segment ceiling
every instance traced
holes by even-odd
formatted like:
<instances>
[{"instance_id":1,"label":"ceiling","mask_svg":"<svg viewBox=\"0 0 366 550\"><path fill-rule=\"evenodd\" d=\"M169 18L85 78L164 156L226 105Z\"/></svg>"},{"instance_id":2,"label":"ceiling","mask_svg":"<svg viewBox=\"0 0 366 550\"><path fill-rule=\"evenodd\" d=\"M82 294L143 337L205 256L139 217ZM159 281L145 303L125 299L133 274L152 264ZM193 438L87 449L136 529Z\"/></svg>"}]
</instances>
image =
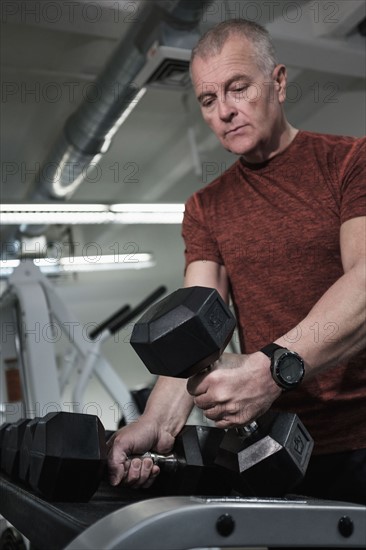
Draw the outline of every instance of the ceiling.
<instances>
[{"instance_id":1,"label":"ceiling","mask_svg":"<svg viewBox=\"0 0 366 550\"><path fill-rule=\"evenodd\" d=\"M25 2L4 0L2 4L1 53L2 98L1 107L1 154L2 166L1 199L4 204L22 201L39 168L62 130L66 120L77 108L131 24L142 3L138 1L92 0L42 2L29 0ZM365 17L365 2L361 0L335 0L331 2L296 1L214 1L202 15L199 32L229 17L246 17L265 25L273 36L280 60L288 65L290 85L286 112L292 124L303 129L358 135L365 134L365 38L357 28ZM204 125L192 90L178 91L151 88L118 131L97 169L91 172L69 200L79 203L150 203L183 202L196 190L208 183L236 159L232 155L222 150L216 139ZM82 276L83 288L92 293L94 284L103 285L107 308L113 306L117 288L135 298L163 282L173 289L180 284L183 270L183 246L178 225L76 225L67 233L64 227L50 228L63 243L68 234L81 254L89 243L96 243L105 253L129 251L131 245L142 252L153 252L157 268L119 275L115 273ZM2 248L10 236L2 226Z\"/></svg>"}]
</instances>

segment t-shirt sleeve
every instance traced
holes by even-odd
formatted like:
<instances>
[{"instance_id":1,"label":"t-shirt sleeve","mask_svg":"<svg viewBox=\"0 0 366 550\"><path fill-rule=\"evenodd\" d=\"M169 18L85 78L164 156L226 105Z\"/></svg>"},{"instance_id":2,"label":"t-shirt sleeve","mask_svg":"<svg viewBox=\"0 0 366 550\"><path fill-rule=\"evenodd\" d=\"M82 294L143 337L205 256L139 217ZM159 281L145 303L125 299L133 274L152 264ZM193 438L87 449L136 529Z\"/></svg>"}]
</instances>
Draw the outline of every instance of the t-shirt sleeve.
<instances>
[{"instance_id":1,"label":"t-shirt sleeve","mask_svg":"<svg viewBox=\"0 0 366 550\"><path fill-rule=\"evenodd\" d=\"M341 208L340 215L341 223L353 218L362 216L366 216L366 139L356 140L343 162L341 168Z\"/></svg>"},{"instance_id":2,"label":"t-shirt sleeve","mask_svg":"<svg viewBox=\"0 0 366 550\"><path fill-rule=\"evenodd\" d=\"M223 265L223 261L216 241L211 235L207 218L210 213L204 213L199 194L197 192L188 200L185 206L185 210L182 227L182 234L185 245L185 269L192 261L213 261Z\"/></svg>"}]
</instances>

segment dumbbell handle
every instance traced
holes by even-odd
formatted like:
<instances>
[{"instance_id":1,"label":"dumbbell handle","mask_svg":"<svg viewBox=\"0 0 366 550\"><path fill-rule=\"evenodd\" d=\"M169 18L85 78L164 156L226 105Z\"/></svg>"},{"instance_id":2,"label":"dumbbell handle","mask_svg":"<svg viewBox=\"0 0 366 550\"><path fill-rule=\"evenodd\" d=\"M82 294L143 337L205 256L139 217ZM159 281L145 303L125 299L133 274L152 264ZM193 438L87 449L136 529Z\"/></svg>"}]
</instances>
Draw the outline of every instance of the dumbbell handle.
<instances>
[{"instance_id":1,"label":"dumbbell handle","mask_svg":"<svg viewBox=\"0 0 366 550\"><path fill-rule=\"evenodd\" d=\"M141 459L148 458L152 459L153 463L164 469L165 472L169 472L174 473L180 468L186 466L186 461L182 458L178 458L176 454L172 453L165 455L153 452L146 452L141 455L134 455L129 458L139 458ZM237 433L239 437L246 438L248 437L258 429L258 425L256 421L252 421L251 423L246 425L242 427L236 428Z\"/></svg>"},{"instance_id":2,"label":"dumbbell handle","mask_svg":"<svg viewBox=\"0 0 366 550\"><path fill-rule=\"evenodd\" d=\"M179 458L173 453L166 455L164 455L152 452L147 452L141 455L134 455L129 458L138 458L143 459L148 458L152 459L153 463L164 469L164 471L169 472L175 473L178 469L185 466L186 462L182 459Z\"/></svg>"},{"instance_id":3,"label":"dumbbell handle","mask_svg":"<svg viewBox=\"0 0 366 550\"><path fill-rule=\"evenodd\" d=\"M164 469L164 471L174 473L180 468L184 467L187 464L183 458L178 458L176 454L172 453L165 455L153 452L146 452L141 455L134 455L130 457L130 459L137 458L141 459L150 458L154 464ZM251 423L236 429L238 436L244 438L248 437L258 429L258 425L256 421L252 421Z\"/></svg>"},{"instance_id":4,"label":"dumbbell handle","mask_svg":"<svg viewBox=\"0 0 366 550\"><path fill-rule=\"evenodd\" d=\"M236 429L238 436L243 437L241 438L246 438L248 437L255 432L258 428L259 427L256 421L252 421L251 423L237 428Z\"/></svg>"}]
</instances>

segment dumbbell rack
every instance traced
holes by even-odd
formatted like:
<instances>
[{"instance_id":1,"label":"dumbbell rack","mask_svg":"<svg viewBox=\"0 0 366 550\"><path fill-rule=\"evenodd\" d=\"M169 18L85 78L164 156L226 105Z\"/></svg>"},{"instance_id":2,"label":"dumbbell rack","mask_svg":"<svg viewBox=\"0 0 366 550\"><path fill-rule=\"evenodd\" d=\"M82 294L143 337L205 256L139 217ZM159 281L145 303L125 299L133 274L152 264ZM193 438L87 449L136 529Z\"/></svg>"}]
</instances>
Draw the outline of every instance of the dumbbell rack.
<instances>
[{"instance_id":1,"label":"dumbbell rack","mask_svg":"<svg viewBox=\"0 0 366 550\"><path fill-rule=\"evenodd\" d=\"M310 499L299 497L280 499L188 497L184 496L157 496L154 492L112 488L103 484L89 503L49 503L4 476L0 475L0 513L40 550L91 550L95 549L124 550L138 549L149 550L184 550L189 548L206 547L280 546L291 548L299 547L366 548L366 506L348 503Z\"/></svg>"},{"instance_id":2,"label":"dumbbell rack","mask_svg":"<svg viewBox=\"0 0 366 550\"><path fill-rule=\"evenodd\" d=\"M120 415L124 417L125 423L133 422L139 417L140 413L130 392L123 380L101 353L101 344L124 327L166 291L165 286L160 286L140 303L132 309L128 306L123 307L87 334L83 323L78 320L62 299L56 289L30 260L21 262L9 279L7 289L0 298L0 332L4 335L0 351L0 409L1 417L0 424L5 421L14 422L23 417L44 416L50 410L68 410L71 405L73 412L85 412L85 392L91 377L95 376L113 400ZM16 358L19 367L23 402L10 403L9 397L6 392L5 373L8 358ZM55 342L62 336L68 343L69 350L60 368L56 365ZM73 375L77 377L72 392L71 401L62 394ZM56 338L40 332L55 326L59 332Z\"/></svg>"}]
</instances>

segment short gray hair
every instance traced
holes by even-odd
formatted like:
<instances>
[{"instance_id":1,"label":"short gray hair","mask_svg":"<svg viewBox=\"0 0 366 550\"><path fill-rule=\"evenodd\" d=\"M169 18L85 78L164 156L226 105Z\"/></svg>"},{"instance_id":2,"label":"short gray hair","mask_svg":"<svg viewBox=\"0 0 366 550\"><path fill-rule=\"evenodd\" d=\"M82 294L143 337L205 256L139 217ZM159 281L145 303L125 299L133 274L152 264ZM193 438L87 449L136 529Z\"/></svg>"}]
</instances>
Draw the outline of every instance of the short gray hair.
<instances>
[{"instance_id":1,"label":"short gray hair","mask_svg":"<svg viewBox=\"0 0 366 550\"><path fill-rule=\"evenodd\" d=\"M235 35L243 37L250 41L254 48L253 60L264 74L270 75L277 64L275 49L268 31L262 26L252 21L241 19L231 19L217 25L206 32L200 39L192 51L191 58L191 66L195 57L208 58L213 55L219 54L227 41L231 36Z\"/></svg>"}]
</instances>

